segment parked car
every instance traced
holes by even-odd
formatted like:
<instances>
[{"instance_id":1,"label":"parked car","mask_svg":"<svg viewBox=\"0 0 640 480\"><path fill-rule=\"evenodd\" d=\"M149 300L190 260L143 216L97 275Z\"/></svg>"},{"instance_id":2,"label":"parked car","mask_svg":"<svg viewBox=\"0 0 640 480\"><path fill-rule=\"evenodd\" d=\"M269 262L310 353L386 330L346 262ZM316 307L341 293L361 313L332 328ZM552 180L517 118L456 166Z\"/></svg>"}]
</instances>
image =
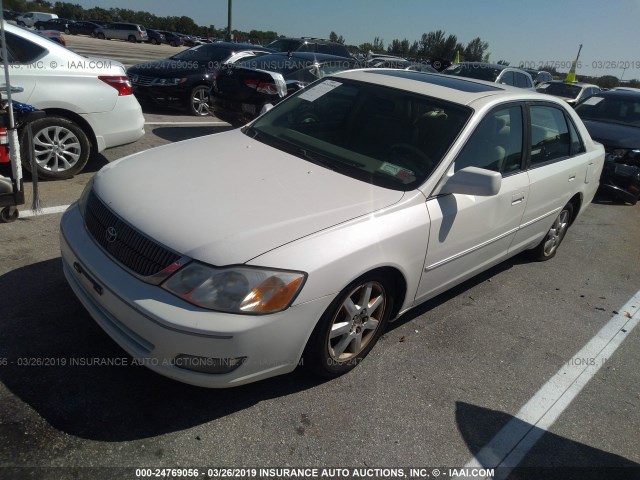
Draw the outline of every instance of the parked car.
<instances>
[{"instance_id":1,"label":"parked car","mask_svg":"<svg viewBox=\"0 0 640 480\"><path fill-rule=\"evenodd\" d=\"M94 22L88 21L77 21L69 24L69 30L72 35L79 35L77 34L85 35L89 35L96 38L96 30L102 26Z\"/></svg>"},{"instance_id":2,"label":"parked car","mask_svg":"<svg viewBox=\"0 0 640 480\"><path fill-rule=\"evenodd\" d=\"M45 21L53 19L58 18L58 15L50 13L42 12L27 12L22 14L21 14L15 18L16 21L19 26L24 26L33 27L36 21Z\"/></svg>"},{"instance_id":3,"label":"parked car","mask_svg":"<svg viewBox=\"0 0 640 480\"><path fill-rule=\"evenodd\" d=\"M48 20L40 20L34 23L33 27L39 30L54 30L68 34L70 34L70 25L74 22L64 18L55 18Z\"/></svg>"},{"instance_id":4,"label":"parked car","mask_svg":"<svg viewBox=\"0 0 640 480\"><path fill-rule=\"evenodd\" d=\"M636 204L640 197L640 91L614 90L598 93L579 103L575 108L577 113L582 119L591 136L594 140L603 144L607 154L600 182L601 189L616 198L627 203Z\"/></svg>"},{"instance_id":5,"label":"parked car","mask_svg":"<svg viewBox=\"0 0 640 480\"><path fill-rule=\"evenodd\" d=\"M525 72L529 73L533 80L535 87L541 83L550 82L553 80L553 76L549 72L541 70L534 69L520 68Z\"/></svg>"},{"instance_id":6,"label":"parked car","mask_svg":"<svg viewBox=\"0 0 640 480\"><path fill-rule=\"evenodd\" d=\"M530 75L523 70L498 64L493 64L481 62L461 62L452 65L442 71L443 74L452 75L488 81L504 85L509 85L530 90L534 90L534 84Z\"/></svg>"},{"instance_id":7,"label":"parked car","mask_svg":"<svg viewBox=\"0 0 640 480\"><path fill-rule=\"evenodd\" d=\"M460 78L397 70L369 69L331 75L289 97L245 128L171 144L124 158L103 168L61 219L61 247L64 273L76 295L101 327L130 354L158 373L188 383L210 387L231 387L290 372L300 365L331 378L351 370L369 353L390 320L476 274L527 249L536 260L552 259L570 226L593 199L604 160L604 147L593 142L577 114L565 102L525 90ZM182 192L182 203L169 192ZM535 138L533 147L522 139Z\"/></svg>"},{"instance_id":8,"label":"parked car","mask_svg":"<svg viewBox=\"0 0 640 480\"><path fill-rule=\"evenodd\" d=\"M151 29L147 29L148 42L155 45L159 45L166 42L165 36L160 32L156 30Z\"/></svg>"},{"instance_id":9,"label":"parked car","mask_svg":"<svg viewBox=\"0 0 640 480\"><path fill-rule=\"evenodd\" d=\"M268 44L266 47L277 52L311 52L327 54L351 58L351 55L346 47L341 44L322 39L309 37L302 37L300 38L279 38Z\"/></svg>"},{"instance_id":10,"label":"parked car","mask_svg":"<svg viewBox=\"0 0 640 480\"><path fill-rule=\"evenodd\" d=\"M165 36L165 39L166 43L174 47L182 46L184 43L181 36L174 32L164 31L158 31Z\"/></svg>"},{"instance_id":11,"label":"parked car","mask_svg":"<svg viewBox=\"0 0 640 480\"><path fill-rule=\"evenodd\" d=\"M99 152L107 148L135 141L144 134L144 118L139 104L132 94L132 88L121 63L106 59L97 59L81 56L35 33L13 25L5 24L5 31L12 84L22 87L25 91L13 94L14 100L29 104L47 112L46 118L33 122L32 127L39 177L50 179L68 178L80 172L88 161L90 151ZM26 137L23 131L21 142L26 150ZM31 166L25 162L25 168L30 170Z\"/></svg>"},{"instance_id":12,"label":"parked car","mask_svg":"<svg viewBox=\"0 0 640 480\"><path fill-rule=\"evenodd\" d=\"M22 14L20 13L12 10L8 10L4 9L3 12L3 19L6 20L15 20Z\"/></svg>"},{"instance_id":13,"label":"parked car","mask_svg":"<svg viewBox=\"0 0 640 480\"><path fill-rule=\"evenodd\" d=\"M178 35L181 39L184 46L191 47L196 46L196 44L195 37L185 34L179 33L175 34Z\"/></svg>"},{"instance_id":14,"label":"parked car","mask_svg":"<svg viewBox=\"0 0 640 480\"><path fill-rule=\"evenodd\" d=\"M398 57L390 57L386 56L384 57L374 57L364 62L364 67L379 68L390 68L403 69L413 71L417 71L429 73L440 73L429 64L425 62L417 62Z\"/></svg>"},{"instance_id":15,"label":"parked car","mask_svg":"<svg viewBox=\"0 0 640 480\"><path fill-rule=\"evenodd\" d=\"M66 47L67 42L65 37L60 31L54 30L39 30L35 32L35 33L52 41Z\"/></svg>"},{"instance_id":16,"label":"parked car","mask_svg":"<svg viewBox=\"0 0 640 480\"><path fill-rule=\"evenodd\" d=\"M183 51L169 58L161 60L135 65L127 69L127 74L132 82L134 93L141 103L150 103L163 106L186 108L194 115L206 115L210 114L209 97L209 90L213 82L213 72L224 64L233 63L244 58L248 58L267 53L266 49L247 44L225 43L218 43L198 46Z\"/></svg>"},{"instance_id":17,"label":"parked car","mask_svg":"<svg viewBox=\"0 0 640 480\"><path fill-rule=\"evenodd\" d=\"M539 84L536 88L538 92L560 97L572 106L585 99L601 91L601 90L597 85L580 82L566 82L559 80L555 80L553 81Z\"/></svg>"},{"instance_id":18,"label":"parked car","mask_svg":"<svg viewBox=\"0 0 640 480\"><path fill-rule=\"evenodd\" d=\"M145 42L148 38L146 30L144 26L138 24L128 23L112 23L108 25L95 30L97 38L110 40L111 39L116 39L125 40L131 42Z\"/></svg>"},{"instance_id":19,"label":"parked car","mask_svg":"<svg viewBox=\"0 0 640 480\"><path fill-rule=\"evenodd\" d=\"M355 68L357 64L355 60L337 56L307 52L297 52L295 53L277 53L244 60L224 67L214 74L214 80L210 94L211 102L215 116L233 123L245 123L259 115L265 105L274 105L292 93L298 91L317 79L343 70Z\"/></svg>"}]
</instances>

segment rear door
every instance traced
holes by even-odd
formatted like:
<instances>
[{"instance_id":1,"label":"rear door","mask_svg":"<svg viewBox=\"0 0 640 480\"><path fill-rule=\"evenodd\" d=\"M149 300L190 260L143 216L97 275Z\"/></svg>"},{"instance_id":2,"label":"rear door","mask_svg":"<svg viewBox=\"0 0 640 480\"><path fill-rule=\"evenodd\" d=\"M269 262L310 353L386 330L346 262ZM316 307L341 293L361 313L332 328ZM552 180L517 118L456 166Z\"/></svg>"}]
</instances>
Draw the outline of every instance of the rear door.
<instances>
[{"instance_id":1,"label":"rear door","mask_svg":"<svg viewBox=\"0 0 640 480\"><path fill-rule=\"evenodd\" d=\"M472 166L499 172L502 176L501 188L497 195L484 197L458 194L441 195L426 200L431 222L431 231L424 269L420 283L416 300L421 301L431 297L489 267L498 263L507 256L509 248L520 225L529 194L529 179L523 167L525 138L524 119L524 106L519 103L508 103L500 106L489 112L476 128L456 159L452 168L456 171Z\"/></svg>"},{"instance_id":2,"label":"rear door","mask_svg":"<svg viewBox=\"0 0 640 480\"><path fill-rule=\"evenodd\" d=\"M538 243L548 231L560 211L581 188L584 183L595 181L589 173L590 164L584 146L570 117L560 105L542 102L528 104L526 109L530 130L530 143L527 160L530 183L529 201L523 216L521 227L510 250L515 251Z\"/></svg>"}]
</instances>

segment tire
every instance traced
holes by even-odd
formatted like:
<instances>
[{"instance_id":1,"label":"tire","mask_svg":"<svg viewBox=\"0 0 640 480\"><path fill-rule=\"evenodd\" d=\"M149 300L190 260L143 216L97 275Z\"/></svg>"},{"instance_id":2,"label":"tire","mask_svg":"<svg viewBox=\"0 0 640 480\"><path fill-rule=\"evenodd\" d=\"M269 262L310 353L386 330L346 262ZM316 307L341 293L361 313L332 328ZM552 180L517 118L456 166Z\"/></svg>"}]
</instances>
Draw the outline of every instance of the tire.
<instances>
[{"instance_id":1,"label":"tire","mask_svg":"<svg viewBox=\"0 0 640 480\"><path fill-rule=\"evenodd\" d=\"M103 40L106 38L104 33L102 32L98 32L97 34L97 38Z\"/></svg>"},{"instance_id":2,"label":"tire","mask_svg":"<svg viewBox=\"0 0 640 480\"><path fill-rule=\"evenodd\" d=\"M150 42L151 44L156 45L159 43L155 38L152 38Z\"/></svg>"},{"instance_id":3,"label":"tire","mask_svg":"<svg viewBox=\"0 0 640 480\"><path fill-rule=\"evenodd\" d=\"M19 21L17 24L19 25L17 26L26 27L26 25L23 21Z\"/></svg>"},{"instance_id":4,"label":"tire","mask_svg":"<svg viewBox=\"0 0 640 480\"><path fill-rule=\"evenodd\" d=\"M347 286L334 300L325 312L316 326L305 348L303 359L304 366L314 373L324 377L335 377L348 372L357 366L371 350L383 332L393 307L393 296L389 281L381 275L367 274ZM369 308L361 308L366 303L373 306Z\"/></svg>"},{"instance_id":5,"label":"tire","mask_svg":"<svg viewBox=\"0 0 640 480\"><path fill-rule=\"evenodd\" d=\"M137 43L137 40L135 36L131 35L128 36L128 41L132 43Z\"/></svg>"},{"instance_id":6,"label":"tire","mask_svg":"<svg viewBox=\"0 0 640 480\"><path fill-rule=\"evenodd\" d=\"M5 223L10 223L16 221L19 216L19 212L16 207L11 207L7 206L0 210L0 222Z\"/></svg>"},{"instance_id":7,"label":"tire","mask_svg":"<svg viewBox=\"0 0 640 480\"><path fill-rule=\"evenodd\" d=\"M93 30L90 35L92 36L90 37L96 38L96 34Z\"/></svg>"},{"instance_id":8,"label":"tire","mask_svg":"<svg viewBox=\"0 0 640 480\"><path fill-rule=\"evenodd\" d=\"M189 110L192 115L199 116L205 116L209 115L211 111L211 107L209 103L209 99L208 92L209 88L205 85L198 85L192 89L189 98Z\"/></svg>"},{"instance_id":9,"label":"tire","mask_svg":"<svg viewBox=\"0 0 640 480\"><path fill-rule=\"evenodd\" d=\"M70 31L69 29L65 29L64 33L67 35L70 35Z\"/></svg>"},{"instance_id":10,"label":"tire","mask_svg":"<svg viewBox=\"0 0 640 480\"><path fill-rule=\"evenodd\" d=\"M555 256L560 245L564 238L573 218L574 210L572 203L567 203L562 209L549 230L538 246L531 250L531 256L533 260L540 261L545 261L549 260Z\"/></svg>"},{"instance_id":11,"label":"tire","mask_svg":"<svg viewBox=\"0 0 640 480\"><path fill-rule=\"evenodd\" d=\"M36 29L40 30L44 30L44 26L41 25Z\"/></svg>"},{"instance_id":12,"label":"tire","mask_svg":"<svg viewBox=\"0 0 640 480\"><path fill-rule=\"evenodd\" d=\"M76 124L66 118L51 116L31 122L34 144L34 152L36 157L38 178L52 180L67 179L72 177L83 170L88 160L90 151L90 143L84 131ZM26 170L32 173L28 147L27 131L25 127L21 134L21 145L23 165Z\"/></svg>"},{"instance_id":13,"label":"tire","mask_svg":"<svg viewBox=\"0 0 640 480\"><path fill-rule=\"evenodd\" d=\"M175 41L171 41L169 44L173 47L177 47L178 46L176 42Z\"/></svg>"}]
</instances>

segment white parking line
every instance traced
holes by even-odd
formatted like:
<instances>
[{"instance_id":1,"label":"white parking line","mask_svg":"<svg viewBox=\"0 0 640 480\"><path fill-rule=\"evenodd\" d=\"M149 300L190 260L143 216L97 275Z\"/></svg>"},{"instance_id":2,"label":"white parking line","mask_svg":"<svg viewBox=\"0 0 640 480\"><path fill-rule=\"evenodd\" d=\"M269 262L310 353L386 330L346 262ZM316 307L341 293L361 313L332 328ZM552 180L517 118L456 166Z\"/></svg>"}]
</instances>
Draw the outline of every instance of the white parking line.
<instances>
[{"instance_id":1,"label":"white parking line","mask_svg":"<svg viewBox=\"0 0 640 480\"><path fill-rule=\"evenodd\" d=\"M212 126L210 125L223 126L229 126L230 124L226 122L220 121L203 122L191 121L177 121L175 122L145 122L145 125L207 125Z\"/></svg>"},{"instance_id":2,"label":"white parking line","mask_svg":"<svg viewBox=\"0 0 640 480\"><path fill-rule=\"evenodd\" d=\"M25 218L49 214L61 213L65 211L71 205L63 205L61 206L49 207L43 208L39 211L29 210L20 210L19 214L19 218Z\"/></svg>"},{"instance_id":3,"label":"white parking line","mask_svg":"<svg viewBox=\"0 0 640 480\"><path fill-rule=\"evenodd\" d=\"M466 468L496 468L494 479L506 478L514 467L518 465L534 445L553 424L583 388L615 351L640 321L640 291L638 291L582 349L536 393L504 427L467 463Z\"/></svg>"}]
</instances>

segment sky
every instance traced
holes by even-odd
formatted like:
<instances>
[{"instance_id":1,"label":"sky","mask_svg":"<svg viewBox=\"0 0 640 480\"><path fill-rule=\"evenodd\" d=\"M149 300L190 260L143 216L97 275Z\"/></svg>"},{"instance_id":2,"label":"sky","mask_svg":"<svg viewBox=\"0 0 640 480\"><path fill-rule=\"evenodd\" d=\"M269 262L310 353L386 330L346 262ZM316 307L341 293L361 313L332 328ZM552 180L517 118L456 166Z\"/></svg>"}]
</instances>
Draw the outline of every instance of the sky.
<instances>
[{"instance_id":1,"label":"sky","mask_svg":"<svg viewBox=\"0 0 640 480\"><path fill-rule=\"evenodd\" d=\"M625 80L640 79L640 51L637 39L640 14L640 0L616 0L610 3L599 0L371 0L233 0L232 18L233 28L240 30L272 30L287 36L307 36L327 38L332 30L343 36L348 44L358 45L380 36L387 45L395 38L418 41L423 33L438 30L457 36L459 42L465 44L477 36L489 43L490 61L505 60L518 67L522 61L534 68L548 63L565 72L578 51L579 45L583 45L578 74L597 76L612 75ZM87 8L98 6L105 8L115 7L149 11L160 16L187 15L200 25L213 25L217 28L227 27L227 0L68 0Z\"/></svg>"}]
</instances>

